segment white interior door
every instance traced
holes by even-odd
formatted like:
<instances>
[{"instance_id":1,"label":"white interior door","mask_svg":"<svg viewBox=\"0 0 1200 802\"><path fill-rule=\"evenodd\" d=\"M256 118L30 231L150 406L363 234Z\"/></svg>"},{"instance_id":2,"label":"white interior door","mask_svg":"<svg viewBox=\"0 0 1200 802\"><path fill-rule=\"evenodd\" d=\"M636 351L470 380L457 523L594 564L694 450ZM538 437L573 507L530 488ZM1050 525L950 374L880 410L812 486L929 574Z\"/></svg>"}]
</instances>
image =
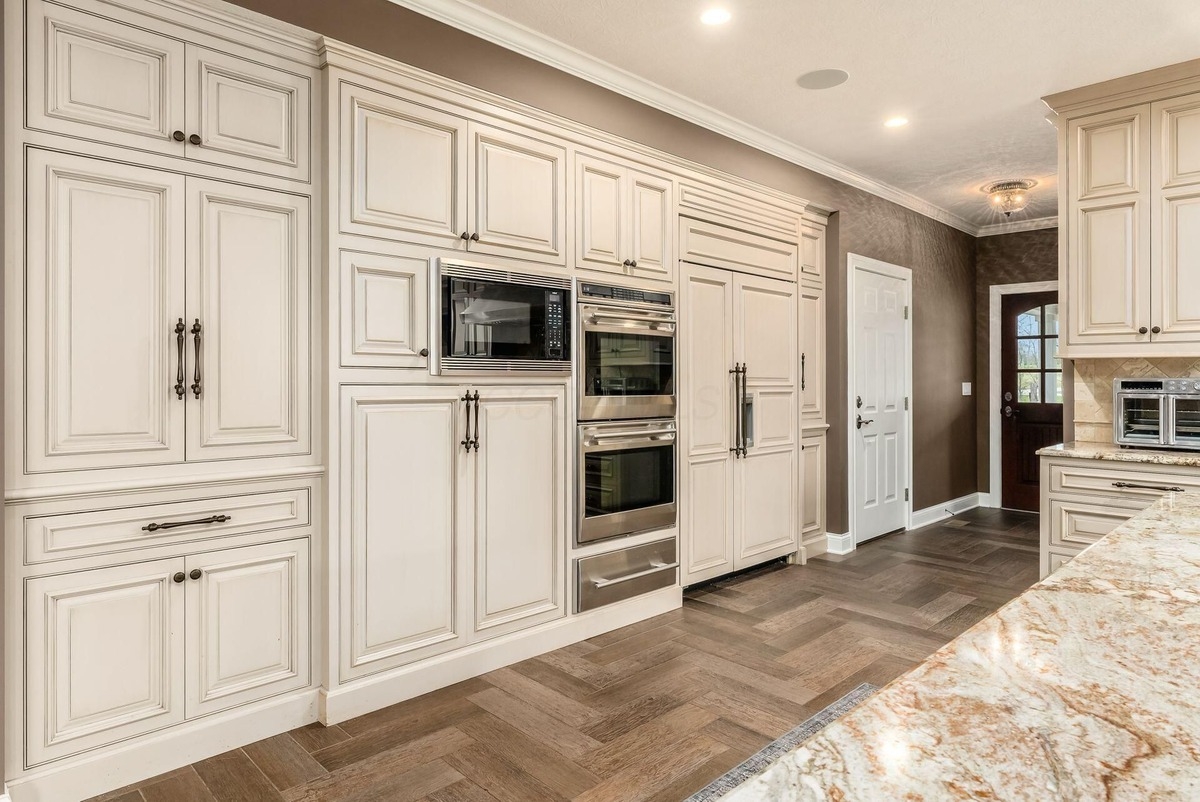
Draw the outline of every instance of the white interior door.
<instances>
[{"instance_id":1,"label":"white interior door","mask_svg":"<svg viewBox=\"0 0 1200 802\"><path fill-rule=\"evenodd\" d=\"M904 401L908 395L909 336L906 316L910 289L907 270L867 260L854 262L851 335L852 345L851 431L853 440L854 532L856 544L902 528L907 525L909 453L908 424Z\"/></svg>"}]
</instances>

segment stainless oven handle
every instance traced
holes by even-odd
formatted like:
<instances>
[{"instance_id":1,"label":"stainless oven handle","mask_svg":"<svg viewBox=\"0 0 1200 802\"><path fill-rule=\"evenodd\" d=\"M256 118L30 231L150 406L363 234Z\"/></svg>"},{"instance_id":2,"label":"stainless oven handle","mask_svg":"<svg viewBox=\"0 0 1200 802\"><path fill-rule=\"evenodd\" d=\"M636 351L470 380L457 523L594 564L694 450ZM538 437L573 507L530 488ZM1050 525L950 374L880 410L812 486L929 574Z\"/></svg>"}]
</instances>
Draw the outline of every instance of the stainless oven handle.
<instances>
[{"instance_id":1,"label":"stainless oven handle","mask_svg":"<svg viewBox=\"0 0 1200 802\"><path fill-rule=\"evenodd\" d=\"M676 330L676 325L674 321L653 321L631 320L616 317L604 318L589 316L584 319L584 330L596 330L622 332L632 332L663 336L673 336Z\"/></svg>"},{"instance_id":2,"label":"stainless oven handle","mask_svg":"<svg viewBox=\"0 0 1200 802\"><path fill-rule=\"evenodd\" d=\"M584 452L589 452L602 450L607 451L613 451L628 447L645 446L666 447L672 445L676 440L676 434L672 433L663 434L638 436L616 439L607 439L601 440L589 438L585 439L582 445Z\"/></svg>"},{"instance_id":3,"label":"stainless oven handle","mask_svg":"<svg viewBox=\"0 0 1200 802\"><path fill-rule=\"evenodd\" d=\"M667 563L651 562L651 568L613 579L608 579L604 578L593 580L593 585L597 588L602 588L630 581L667 570L671 570L680 567L678 562Z\"/></svg>"},{"instance_id":4,"label":"stainless oven handle","mask_svg":"<svg viewBox=\"0 0 1200 802\"><path fill-rule=\"evenodd\" d=\"M585 439L598 440L596 441L617 438L642 438L650 436L669 436L673 439L677 429L673 428L652 429L604 431L587 434Z\"/></svg>"},{"instance_id":5,"label":"stainless oven handle","mask_svg":"<svg viewBox=\"0 0 1200 802\"><path fill-rule=\"evenodd\" d=\"M652 321L675 322L676 316L673 311L657 310L617 309L609 309L596 306L582 305L581 310L582 316L609 319L634 321L639 322Z\"/></svg>"}]
</instances>

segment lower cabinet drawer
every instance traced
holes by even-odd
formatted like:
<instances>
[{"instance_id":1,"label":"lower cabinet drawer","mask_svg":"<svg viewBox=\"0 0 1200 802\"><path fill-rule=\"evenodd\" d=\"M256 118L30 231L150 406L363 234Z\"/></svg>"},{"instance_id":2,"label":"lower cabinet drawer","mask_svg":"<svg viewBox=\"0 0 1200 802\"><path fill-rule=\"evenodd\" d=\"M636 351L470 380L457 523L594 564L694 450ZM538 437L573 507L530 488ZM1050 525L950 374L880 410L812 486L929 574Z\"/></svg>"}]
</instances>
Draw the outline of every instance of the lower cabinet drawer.
<instances>
[{"instance_id":1,"label":"lower cabinet drawer","mask_svg":"<svg viewBox=\"0 0 1200 802\"><path fill-rule=\"evenodd\" d=\"M193 542L198 540L260 532L272 532L311 525L311 487L301 487L229 496L194 499L46 515L29 515L23 518L26 563L30 565L72 558L114 554L149 547Z\"/></svg>"},{"instance_id":2,"label":"lower cabinet drawer","mask_svg":"<svg viewBox=\"0 0 1200 802\"><path fill-rule=\"evenodd\" d=\"M582 612L641 595L662 588L674 586L677 582L678 564L675 538L671 538L576 560L577 591L576 596L576 612Z\"/></svg>"},{"instance_id":3,"label":"lower cabinet drawer","mask_svg":"<svg viewBox=\"0 0 1200 802\"><path fill-rule=\"evenodd\" d=\"M1144 508L1168 492L1187 492L1200 493L1200 471L1181 468L1165 469L1140 464L1133 468L1120 467L1127 463L1081 460L1072 460L1068 463L1050 465L1050 487L1044 489L1053 494L1083 494L1141 501Z\"/></svg>"},{"instance_id":4,"label":"lower cabinet drawer","mask_svg":"<svg viewBox=\"0 0 1200 802\"><path fill-rule=\"evenodd\" d=\"M1042 579L1051 574L1070 561L1078 552L1047 552L1043 557L1043 562Z\"/></svg>"},{"instance_id":5,"label":"lower cabinet drawer","mask_svg":"<svg viewBox=\"0 0 1200 802\"><path fill-rule=\"evenodd\" d=\"M1138 502L1058 499L1051 497L1049 501L1049 544L1054 547L1083 548L1096 542L1139 513L1148 505Z\"/></svg>"}]
</instances>

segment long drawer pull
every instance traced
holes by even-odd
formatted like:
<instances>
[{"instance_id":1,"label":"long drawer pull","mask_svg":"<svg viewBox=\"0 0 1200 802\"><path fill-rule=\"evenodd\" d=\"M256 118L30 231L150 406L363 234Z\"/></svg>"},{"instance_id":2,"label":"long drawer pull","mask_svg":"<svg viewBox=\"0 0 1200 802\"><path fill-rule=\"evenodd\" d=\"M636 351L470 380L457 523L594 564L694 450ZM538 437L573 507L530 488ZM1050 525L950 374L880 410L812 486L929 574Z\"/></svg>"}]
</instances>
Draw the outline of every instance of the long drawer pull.
<instances>
[{"instance_id":1,"label":"long drawer pull","mask_svg":"<svg viewBox=\"0 0 1200 802\"><path fill-rule=\"evenodd\" d=\"M161 524L157 523L151 523L143 527L142 530L152 532L171 529L191 525L204 525L216 523L223 523L231 520L231 516L223 514L210 516L205 518L185 521L166 522Z\"/></svg>"},{"instance_id":2,"label":"long drawer pull","mask_svg":"<svg viewBox=\"0 0 1200 802\"><path fill-rule=\"evenodd\" d=\"M679 562L673 562L668 564L652 562L652 567L648 569L614 579L608 579L604 578L593 580L593 583L596 588L602 588L630 581L664 571L674 569L679 567Z\"/></svg>"},{"instance_id":3,"label":"long drawer pull","mask_svg":"<svg viewBox=\"0 0 1200 802\"><path fill-rule=\"evenodd\" d=\"M1166 492L1186 492L1185 488L1176 486L1154 485L1133 483L1117 481L1119 482L1112 482L1112 486L1116 488L1145 489Z\"/></svg>"}]
</instances>

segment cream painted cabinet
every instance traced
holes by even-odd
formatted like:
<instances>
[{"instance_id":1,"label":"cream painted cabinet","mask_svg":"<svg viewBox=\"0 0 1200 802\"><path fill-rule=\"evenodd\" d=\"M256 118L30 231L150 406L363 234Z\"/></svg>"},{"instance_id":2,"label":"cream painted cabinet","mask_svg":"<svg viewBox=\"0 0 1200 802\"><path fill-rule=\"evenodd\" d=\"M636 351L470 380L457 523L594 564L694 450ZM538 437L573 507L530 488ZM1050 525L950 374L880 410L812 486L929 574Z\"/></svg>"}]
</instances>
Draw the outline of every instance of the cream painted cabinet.
<instances>
[{"instance_id":1,"label":"cream painted cabinet","mask_svg":"<svg viewBox=\"0 0 1200 802\"><path fill-rule=\"evenodd\" d=\"M470 641L528 626L563 615L566 481L565 392L561 386L346 387L342 390L343 462L342 513L347 542L341 580L343 678L348 679L398 666L459 647Z\"/></svg>"},{"instance_id":2,"label":"cream painted cabinet","mask_svg":"<svg viewBox=\"0 0 1200 802\"><path fill-rule=\"evenodd\" d=\"M805 432L802 441L802 460L803 464L802 477L802 542L806 545L817 545L822 551L826 538L826 445L827 437L823 428L816 432Z\"/></svg>"},{"instance_id":3,"label":"cream painted cabinet","mask_svg":"<svg viewBox=\"0 0 1200 802\"><path fill-rule=\"evenodd\" d=\"M825 420L825 391L826 387L825 356L826 322L824 289L803 284L800 288L800 372L801 412L804 426L821 425Z\"/></svg>"},{"instance_id":4,"label":"cream painted cabinet","mask_svg":"<svg viewBox=\"0 0 1200 802\"><path fill-rule=\"evenodd\" d=\"M33 766L184 721L185 587L174 579L184 573L184 558L174 558L26 580L24 594L26 614L25 663L27 690L25 699L26 763Z\"/></svg>"},{"instance_id":5,"label":"cream painted cabinet","mask_svg":"<svg viewBox=\"0 0 1200 802\"><path fill-rule=\"evenodd\" d=\"M348 250L342 250L339 255L341 365L349 367L404 367L423 368L427 367L429 341L427 284L429 269L428 253L419 248L406 248L403 254L382 254Z\"/></svg>"},{"instance_id":6,"label":"cream painted cabinet","mask_svg":"<svg viewBox=\"0 0 1200 802\"><path fill-rule=\"evenodd\" d=\"M184 460L185 403L174 391L181 365L175 327L185 313L185 179L177 174L31 149L27 157L28 196L25 313L26 386L25 470L35 472L173 463Z\"/></svg>"},{"instance_id":7,"label":"cream painted cabinet","mask_svg":"<svg viewBox=\"0 0 1200 802\"><path fill-rule=\"evenodd\" d=\"M566 151L562 144L548 137L487 125L344 82L338 84L341 138L344 145L339 151L340 228L343 232L562 265L566 265Z\"/></svg>"},{"instance_id":8,"label":"cream painted cabinet","mask_svg":"<svg viewBox=\"0 0 1200 802\"><path fill-rule=\"evenodd\" d=\"M312 74L298 65L266 53L258 53L253 61L202 47L156 32L147 19L141 27L36 0L29 3L27 116L31 127L242 169L306 181L310 175ZM97 5L100 14L111 9Z\"/></svg>"},{"instance_id":9,"label":"cream painted cabinet","mask_svg":"<svg viewBox=\"0 0 1200 802\"><path fill-rule=\"evenodd\" d=\"M309 207L307 198L74 156L31 150L28 157L29 219L25 337L28 354L26 470L36 472L148 465L237 457L301 454L310 451L310 299Z\"/></svg>"},{"instance_id":10,"label":"cream painted cabinet","mask_svg":"<svg viewBox=\"0 0 1200 802\"><path fill-rule=\"evenodd\" d=\"M665 176L655 175L611 160L578 153L575 158L576 225L575 266L605 272L670 281L674 275L673 222L673 182Z\"/></svg>"},{"instance_id":11,"label":"cream painted cabinet","mask_svg":"<svg viewBox=\"0 0 1200 802\"><path fill-rule=\"evenodd\" d=\"M1064 112L1066 203L1060 228L1066 243L1064 266L1066 326L1061 352L1069 357L1191 356L1200 344L1200 195L1200 92L1128 106L1136 96L1125 86L1113 108L1087 113Z\"/></svg>"},{"instance_id":12,"label":"cream painted cabinet","mask_svg":"<svg viewBox=\"0 0 1200 802\"><path fill-rule=\"evenodd\" d=\"M685 459L681 530L684 584L691 584L798 551L801 475L797 379L797 288L795 284L688 264L681 293L681 345L684 356L682 406Z\"/></svg>"},{"instance_id":13,"label":"cream painted cabinet","mask_svg":"<svg viewBox=\"0 0 1200 802\"><path fill-rule=\"evenodd\" d=\"M204 714L309 685L310 661L308 540L295 540L25 580L27 765L32 766L143 734Z\"/></svg>"}]
</instances>

